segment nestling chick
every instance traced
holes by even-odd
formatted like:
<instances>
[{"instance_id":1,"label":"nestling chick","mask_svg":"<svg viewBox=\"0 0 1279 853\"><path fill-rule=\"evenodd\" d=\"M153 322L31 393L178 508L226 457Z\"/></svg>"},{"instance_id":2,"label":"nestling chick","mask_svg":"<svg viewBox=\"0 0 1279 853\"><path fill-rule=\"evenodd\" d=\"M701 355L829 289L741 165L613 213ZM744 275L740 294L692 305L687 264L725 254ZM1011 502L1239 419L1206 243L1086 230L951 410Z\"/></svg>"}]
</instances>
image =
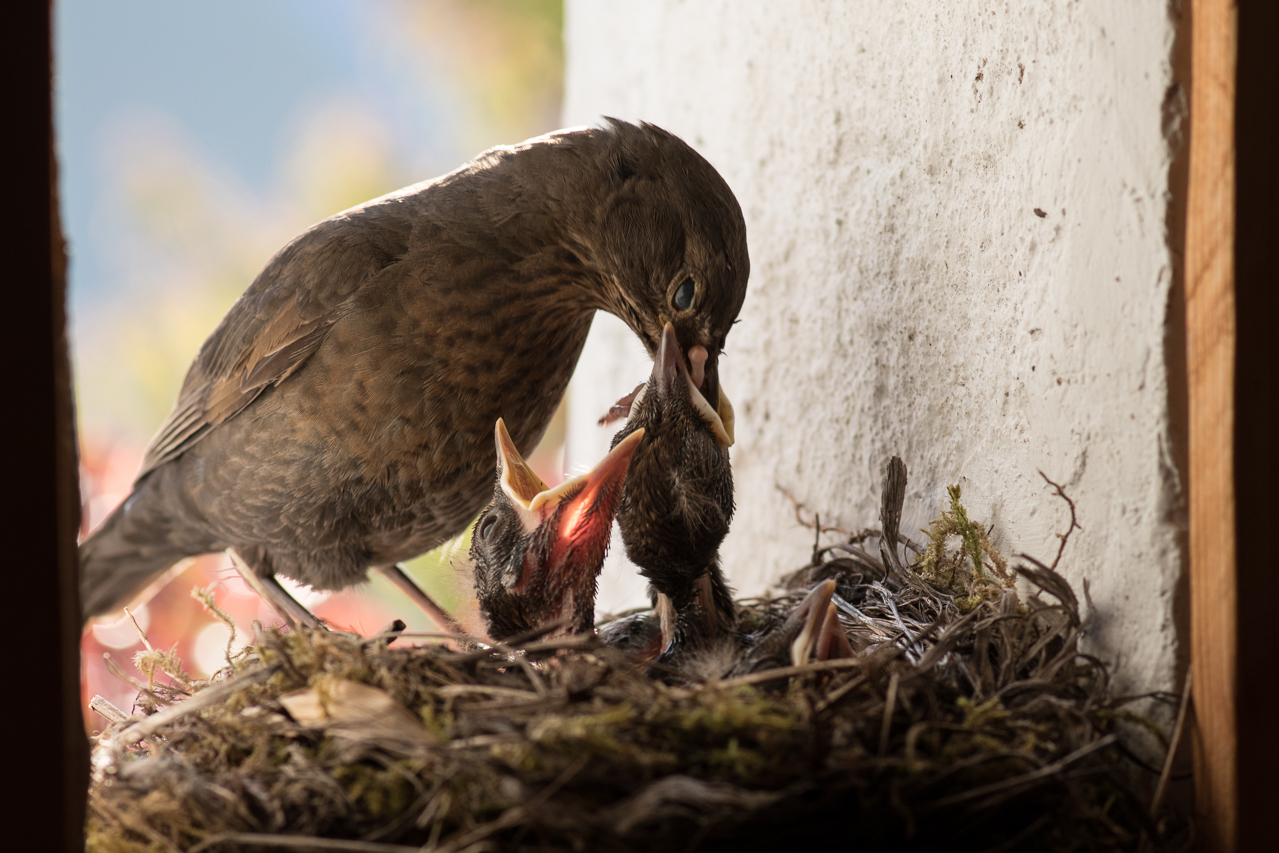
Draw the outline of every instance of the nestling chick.
<instances>
[{"instance_id":1,"label":"nestling chick","mask_svg":"<svg viewBox=\"0 0 1279 853\"><path fill-rule=\"evenodd\" d=\"M670 680L698 682L737 677L771 669L802 665L810 662L853 657L855 653L839 618L833 599L836 582L828 580L816 586L780 621L762 630L747 635L729 632L693 643L677 640L662 660ZM650 658L661 636L659 614L649 611L618 618L599 627L599 635L606 645Z\"/></svg>"},{"instance_id":2,"label":"nestling chick","mask_svg":"<svg viewBox=\"0 0 1279 853\"><path fill-rule=\"evenodd\" d=\"M775 668L802 665L809 662L854 657L854 651L839 620L837 610L832 601L836 585L834 580L826 580L816 586L799 602L782 623L757 635L745 638L746 645L727 662L727 667L722 670L724 678ZM710 672L695 672L703 677L715 677ZM691 666L695 670L697 663L692 661Z\"/></svg>"},{"instance_id":3,"label":"nestling chick","mask_svg":"<svg viewBox=\"0 0 1279 853\"><path fill-rule=\"evenodd\" d=\"M550 637L592 632L597 581L609 542L614 515L632 457L645 432L639 430L615 446L595 468L552 489L546 486L524 461L500 418L496 423L497 478L492 501L479 516L473 531L469 565L479 611L487 639L501 641L561 622Z\"/></svg>"},{"instance_id":4,"label":"nestling chick","mask_svg":"<svg viewBox=\"0 0 1279 853\"><path fill-rule=\"evenodd\" d=\"M718 548L727 533L734 509L733 488L728 448L732 443L733 411L721 387L718 411L709 405L698 387L707 354L696 344L688 351L693 370L688 369L673 325L665 325L649 382L634 395L626 425L614 439L616 447L640 429L647 435L635 453L618 517L627 554L650 582L656 611L661 622L661 654L668 658L678 647L693 647L732 630L737 619L732 593L719 566Z\"/></svg>"}]
</instances>

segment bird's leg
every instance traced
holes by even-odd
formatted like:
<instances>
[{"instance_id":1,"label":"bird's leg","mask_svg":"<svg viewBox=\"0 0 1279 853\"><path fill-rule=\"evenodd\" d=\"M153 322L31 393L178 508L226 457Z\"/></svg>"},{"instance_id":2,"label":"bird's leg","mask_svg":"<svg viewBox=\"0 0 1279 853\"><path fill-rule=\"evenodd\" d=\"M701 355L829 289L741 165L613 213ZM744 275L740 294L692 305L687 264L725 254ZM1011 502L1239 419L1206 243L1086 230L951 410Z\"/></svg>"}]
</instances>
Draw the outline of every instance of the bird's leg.
<instances>
[{"instance_id":1,"label":"bird's leg","mask_svg":"<svg viewBox=\"0 0 1279 853\"><path fill-rule=\"evenodd\" d=\"M716 557L710 568L694 581L691 593L683 596L684 602L678 603L665 593L657 593L654 603L654 611L659 621L661 636L661 650L659 661L670 661L680 645L687 650L700 647L736 626L736 616L729 591L720 574ZM716 577L722 593L717 595Z\"/></svg>"},{"instance_id":2,"label":"bird's leg","mask_svg":"<svg viewBox=\"0 0 1279 853\"><path fill-rule=\"evenodd\" d=\"M403 568L399 563L382 566L374 566L375 570L382 574L425 611L441 630L455 634L464 634L464 630L458 622L429 596Z\"/></svg>"},{"instance_id":3,"label":"bird's leg","mask_svg":"<svg viewBox=\"0 0 1279 853\"><path fill-rule=\"evenodd\" d=\"M273 575L261 576L247 564L234 548L230 548L227 552L235 569L249 587L262 599L272 606L292 628L302 625L315 629L325 629L319 619L296 600L278 581Z\"/></svg>"},{"instance_id":4,"label":"bird's leg","mask_svg":"<svg viewBox=\"0 0 1279 853\"><path fill-rule=\"evenodd\" d=\"M676 613L675 608L669 597L663 593L658 593L654 606L655 612L659 620L661 649L659 654L664 655L671 651L675 639L676 619Z\"/></svg>"},{"instance_id":5,"label":"bird's leg","mask_svg":"<svg viewBox=\"0 0 1279 853\"><path fill-rule=\"evenodd\" d=\"M696 596L706 636L713 638L724 632L735 628L737 620L736 608L732 598L732 592L723 578L716 554L705 572L699 578L696 584Z\"/></svg>"},{"instance_id":6,"label":"bird's leg","mask_svg":"<svg viewBox=\"0 0 1279 853\"><path fill-rule=\"evenodd\" d=\"M706 573L701 576L696 583L696 595L699 605L699 609L703 624L703 632L706 637L714 637L718 634L719 624L719 616L714 600L710 574Z\"/></svg>"}]
</instances>

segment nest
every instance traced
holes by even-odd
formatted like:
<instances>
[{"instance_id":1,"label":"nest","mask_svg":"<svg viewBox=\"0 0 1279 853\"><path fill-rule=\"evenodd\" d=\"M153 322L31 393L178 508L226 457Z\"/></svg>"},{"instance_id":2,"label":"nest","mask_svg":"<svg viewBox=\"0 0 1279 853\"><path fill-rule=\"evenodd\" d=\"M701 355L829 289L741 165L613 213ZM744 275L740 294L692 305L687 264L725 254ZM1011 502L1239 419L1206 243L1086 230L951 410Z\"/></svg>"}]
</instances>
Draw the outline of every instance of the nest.
<instances>
[{"instance_id":1,"label":"nest","mask_svg":"<svg viewBox=\"0 0 1279 853\"><path fill-rule=\"evenodd\" d=\"M551 642L533 636L517 643L458 652L439 645L394 648L394 634L365 639L335 631L260 632L255 643L207 683L177 677L142 691L133 717L100 707L118 719L99 739L95 752L88 841L90 851L332 850L336 851L775 850L831 841L864 850L1162 850L1185 837L1186 825L1167 811L1124 743L1123 724L1138 721L1130 699L1112 697L1105 663L1077 649L1083 626L1075 594L1052 566L1029 561L1016 570L1033 591L1019 595L1009 571L963 511L957 489L912 566L904 566L895 546L905 470L887 478L881 528L814 550L809 563L785 579L783 596L742 601L742 630L765 630L782 620L813 583L834 578L842 622L858 655L705 683L672 684L647 676L638 661L587 636ZM874 537L881 543L878 557L865 546Z\"/></svg>"}]
</instances>

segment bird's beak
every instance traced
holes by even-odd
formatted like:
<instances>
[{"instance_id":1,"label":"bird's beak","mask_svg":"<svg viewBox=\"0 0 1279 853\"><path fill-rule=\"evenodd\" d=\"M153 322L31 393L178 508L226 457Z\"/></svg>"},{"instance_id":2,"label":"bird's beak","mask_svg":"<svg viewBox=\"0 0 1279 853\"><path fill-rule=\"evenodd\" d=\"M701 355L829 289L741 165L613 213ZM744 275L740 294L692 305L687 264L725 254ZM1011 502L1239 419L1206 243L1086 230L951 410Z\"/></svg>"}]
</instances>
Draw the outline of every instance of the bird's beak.
<instances>
[{"instance_id":1,"label":"bird's beak","mask_svg":"<svg viewBox=\"0 0 1279 853\"><path fill-rule=\"evenodd\" d=\"M590 471L551 488L529 467L513 443L503 421L499 418L495 428L502 489L519 514L526 530L530 532L540 526L561 505L564 510L560 517L559 539L577 542L587 535L608 537L631 459L645 432L640 428L620 442Z\"/></svg>"},{"instance_id":2,"label":"bird's beak","mask_svg":"<svg viewBox=\"0 0 1279 853\"><path fill-rule=\"evenodd\" d=\"M723 392L719 379L718 364L718 353L713 358L706 346L698 344L689 347L686 352L691 381L707 403L709 408L719 415L727 433L731 438L733 434L733 409L731 403ZM726 444L731 445L732 440Z\"/></svg>"},{"instance_id":3,"label":"bird's beak","mask_svg":"<svg viewBox=\"0 0 1279 853\"><path fill-rule=\"evenodd\" d=\"M558 537L563 542L580 542L585 539L599 539L606 543L611 533L612 522L623 492L623 485L632 458L646 431L641 428L622 440L588 473L572 479L551 490L540 493L533 500L531 509L547 514L557 505L564 507L560 519Z\"/></svg>"},{"instance_id":4,"label":"bird's beak","mask_svg":"<svg viewBox=\"0 0 1279 853\"><path fill-rule=\"evenodd\" d=\"M831 605L836 586L835 581L828 579L816 587L802 600L793 613L793 617L803 619L802 625L790 648L791 664L798 667L811 660L823 660L854 657L854 652L840 624L836 608Z\"/></svg>"},{"instance_id":5,"label":"bird's beak","mask_svg":"<svg viewBox=\"0 0 1279 853\"><path fill-rule=\"evenodd\" d=\"M495 433L501 488L511 502L518 508L525 511L532 510L531 503L535 496L550 489L532 469L515 446L504 423L500 417L496 422Z\"/></svg>"},{"instance_id":6,"label":"bird's beak","mask_svg":"<svg viewBox=\"0 0 1279 853\"><path fill-rule=\"evenodd\" d=\"M702 418L709 424L722 444L729 448L734 442L734 412L730 401L721 388L717 388L718 406L712 407L685 366L684 358L673 325L668 322L664 327L655 362L654 372L658 380L658 387L665 393L679 393L681 386L687 388L687 393ZM700 370L705 363L705 349L700 347L694 347L702 350L701 357L695 361L695 367ZM707 381L717 374L706 377Z\"/></svg>"},{"instance_id":7,"label":"bird's beak","mask_svg":"<svg viewBox=\"0 0 1279 853\"><path fill-rule=\"evenodd\" d=\"M691 364L695 352L700 350L702 364L694 377L695 383L708 404L720 415L721 419L728 427L728 434L732 436L733 407L724 392L720 383L717 357L711 360L704 347L696 346L689 352Z\"/></svg>"}]
</instances>

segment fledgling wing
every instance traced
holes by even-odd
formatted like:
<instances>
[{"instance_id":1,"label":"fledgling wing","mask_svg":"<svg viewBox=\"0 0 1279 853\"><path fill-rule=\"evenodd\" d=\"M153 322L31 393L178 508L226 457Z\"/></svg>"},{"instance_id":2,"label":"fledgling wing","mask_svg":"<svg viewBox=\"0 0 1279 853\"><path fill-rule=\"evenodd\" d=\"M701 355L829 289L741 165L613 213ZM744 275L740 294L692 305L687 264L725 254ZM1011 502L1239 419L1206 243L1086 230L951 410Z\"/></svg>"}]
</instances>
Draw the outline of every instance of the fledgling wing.
<instances>
[{"instance_id":1,"label":"fledgling wing","mask_svg":"<svg viewBox=\"0 0 1279 853\"><path fill-rule=\"evenodd\" d=\"M380 199L321 222L293 240L272 259L245 293L237 300L201 348L187 374L174 407L146 450L139 478L182 453L214 427L237 415L269 385L282 383L305 363L348 309L355 294L375 276L398 262L405 254L413 226L412 203Z\"/></svg>"}]
</instances>

